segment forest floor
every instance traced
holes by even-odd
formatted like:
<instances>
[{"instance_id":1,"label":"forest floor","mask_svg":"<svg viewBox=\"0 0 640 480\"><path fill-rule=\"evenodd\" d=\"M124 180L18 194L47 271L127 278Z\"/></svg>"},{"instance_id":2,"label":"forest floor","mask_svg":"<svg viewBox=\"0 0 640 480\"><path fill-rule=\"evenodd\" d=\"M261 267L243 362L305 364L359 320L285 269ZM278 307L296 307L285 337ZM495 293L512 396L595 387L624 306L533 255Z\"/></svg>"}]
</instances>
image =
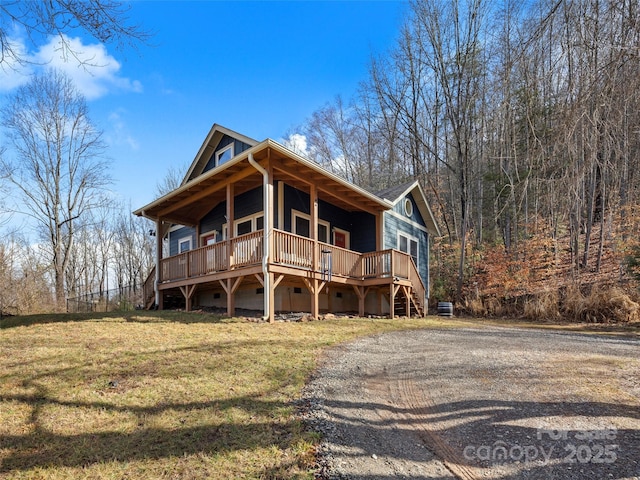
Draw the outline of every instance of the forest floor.
<instances>
[{"instance_id":1,"label":"forest floor","mask_svg":"<svg viewBox=\"0 0 640 480\"><path fill-rule=\"evenodd\" d=\"M578 479L591 478L627 480L640 478L640 377L639 340L634 338L488 326L479 324L473 327L386 333L354 341L329 351L305 393L306 417L313 429L322 433L324 439L319 449L321 478L378 479L400 478L521 479Z\"/></svg>"}]
</instances>

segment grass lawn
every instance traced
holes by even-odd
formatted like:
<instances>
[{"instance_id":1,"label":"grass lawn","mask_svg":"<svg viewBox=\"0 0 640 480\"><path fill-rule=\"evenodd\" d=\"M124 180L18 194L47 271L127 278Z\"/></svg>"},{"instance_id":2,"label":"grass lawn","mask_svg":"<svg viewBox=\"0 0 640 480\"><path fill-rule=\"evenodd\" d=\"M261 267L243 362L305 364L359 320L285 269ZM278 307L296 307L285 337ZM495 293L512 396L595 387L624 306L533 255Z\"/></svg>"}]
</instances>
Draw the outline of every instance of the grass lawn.
<instances>
[{"instance_id":1,"label":"grass lawn","mask_svg":"<svg viewBox=\"0 0 640 480\"><path fill-rule=\"evenodd\" d=\"M323 348L362 335L396 329L451 325L457 321L440 319L402 320L341 319L303 323L261 324L227 320L212 315L165 312L135 312L117 316L109 314L15 317L1 321L0 343L0 478L93 479L147 478L151 479L312 478L315 436L305 431L296 416L293 403L314 367Z\"/></svg>"}]
</instances>

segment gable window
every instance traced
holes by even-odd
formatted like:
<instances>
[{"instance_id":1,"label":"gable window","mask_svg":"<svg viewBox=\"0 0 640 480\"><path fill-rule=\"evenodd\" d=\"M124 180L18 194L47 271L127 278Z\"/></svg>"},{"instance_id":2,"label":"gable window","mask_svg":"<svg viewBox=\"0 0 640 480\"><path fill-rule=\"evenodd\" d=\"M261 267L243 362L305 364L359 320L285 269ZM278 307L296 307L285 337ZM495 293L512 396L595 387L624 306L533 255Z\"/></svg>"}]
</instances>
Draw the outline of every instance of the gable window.
<instances>
[{"instance_id":1,"label":"gable window","mask_svg":"<svg viewBox=\"0 0 640 480\"><path fill-rule=\"evenodd\" d=\"M233 143L215 153L216 154L216 167L230 160L234 156L234 152Z\"/></svg>"},{"instance_id":2,"label":"gable window","mask_svg":"<svg viewBox=\"0 0 640 480\"><path fill-rule=\"evenodd\" d=\"M403 233L398 233L398 241L397 246L398 250L407 253L411 255L416 266L418 265L418 242L417 238L411 236Z\"/></svg>"},{"instance_id":3,"label":"gable window","mask_svg":"<svg viewBox=\"0 0 640 480\"><path fill-rule=\"evenodd\" d=\"M412 203L410 198L406 198L404 204L404 210L405 214L407 217L411 217L413 213L413 203Z\"/></svg>"},{"instance_id":4,"label":"gable window","mask_svg":"<svg viewBox=\"0 0 640 480\"><path fill-rule=\"evenodd\" d=\"M183 253L187 251L191 250L191 239L192 241L191 237L179 240L178 245L178 253Z\"/></svg>"},{"instance_id":5,"label":"gable window","mask_svg":"<svg viewBox=\"0 0 640 480\"><path fill-rule=\"evenodd\" d=\"M292 233L309 238L310 238L311 224L311 216L296 210L292 210ZM329 236L330 226L328 222L318 219L318 236L317 240L324 243L329 243Z\"/></svg>"}]
</instances>

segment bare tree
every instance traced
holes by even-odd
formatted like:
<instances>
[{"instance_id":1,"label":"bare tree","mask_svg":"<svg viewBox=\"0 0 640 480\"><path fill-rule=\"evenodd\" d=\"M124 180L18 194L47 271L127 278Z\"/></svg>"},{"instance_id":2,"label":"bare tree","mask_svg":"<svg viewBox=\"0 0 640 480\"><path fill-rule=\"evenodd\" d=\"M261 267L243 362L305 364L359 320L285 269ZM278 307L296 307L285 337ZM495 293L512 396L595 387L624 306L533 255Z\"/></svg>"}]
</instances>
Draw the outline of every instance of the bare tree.
<instances>
[{"instance_id":1,"label":"bare tree","mask_svg":"<svg viewBox=\"0 0 640 480\"><path fill-rule=\"evenodd\" d=\"M85 99L76 89L69 78L57 71L50 71L33 77L31 81L16 91L1 112L2 123L7 129L15 154L15 161L3 160L1 164L3 170L22 197L23 205L21 212L34 220L54 273L55 294L58 308L63 308L65 295L65 275L69 262L74 240L76 223L91 210L97 207L102 199L101 192L110 182L106 163L102 157L105 147L101 140L101 135L89 118Z\"/></svg>"},{"instance_id":2,"label":"bare tree","mask_svg":"<svg viewBox=\"0 0 640 480\"><path fill-rule=\"evenodd\" d=\"M65 33L80 30L87 33L97 40L104 43L113 43L119 46L136 41L145 41L151 36L138 25L131 23L128 17L128 8L122 2L115 0L50 0L46 1L26 0L9 0L0 2L0 67L28 63L28 54L23 45L12 38L11 33L16 29L23 30L30 42L35 42L39 37L53 35L59 37L63 56L78 57L78 52L74 51Z\"/></svg>"}]
</instances>

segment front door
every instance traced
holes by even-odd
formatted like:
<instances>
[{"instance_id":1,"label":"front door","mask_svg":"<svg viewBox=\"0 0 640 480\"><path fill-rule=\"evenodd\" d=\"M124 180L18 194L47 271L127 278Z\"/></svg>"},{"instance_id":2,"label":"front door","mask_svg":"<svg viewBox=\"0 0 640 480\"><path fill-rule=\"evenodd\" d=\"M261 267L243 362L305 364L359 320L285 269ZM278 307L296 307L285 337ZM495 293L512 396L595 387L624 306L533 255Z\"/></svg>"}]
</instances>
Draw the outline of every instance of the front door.
<instances>
[{"instance_id":1,"label":"front door","mask_svg":"<svg viewBox=\"0 0 640 480\"><path fill-rule=\"evenodd\" d=\"M347 236L346 232L340 231L336 229L335 231L334 229L334 245L338 247L344 248L348 248L347 243Z\"/></svg>"}]
</instances>

